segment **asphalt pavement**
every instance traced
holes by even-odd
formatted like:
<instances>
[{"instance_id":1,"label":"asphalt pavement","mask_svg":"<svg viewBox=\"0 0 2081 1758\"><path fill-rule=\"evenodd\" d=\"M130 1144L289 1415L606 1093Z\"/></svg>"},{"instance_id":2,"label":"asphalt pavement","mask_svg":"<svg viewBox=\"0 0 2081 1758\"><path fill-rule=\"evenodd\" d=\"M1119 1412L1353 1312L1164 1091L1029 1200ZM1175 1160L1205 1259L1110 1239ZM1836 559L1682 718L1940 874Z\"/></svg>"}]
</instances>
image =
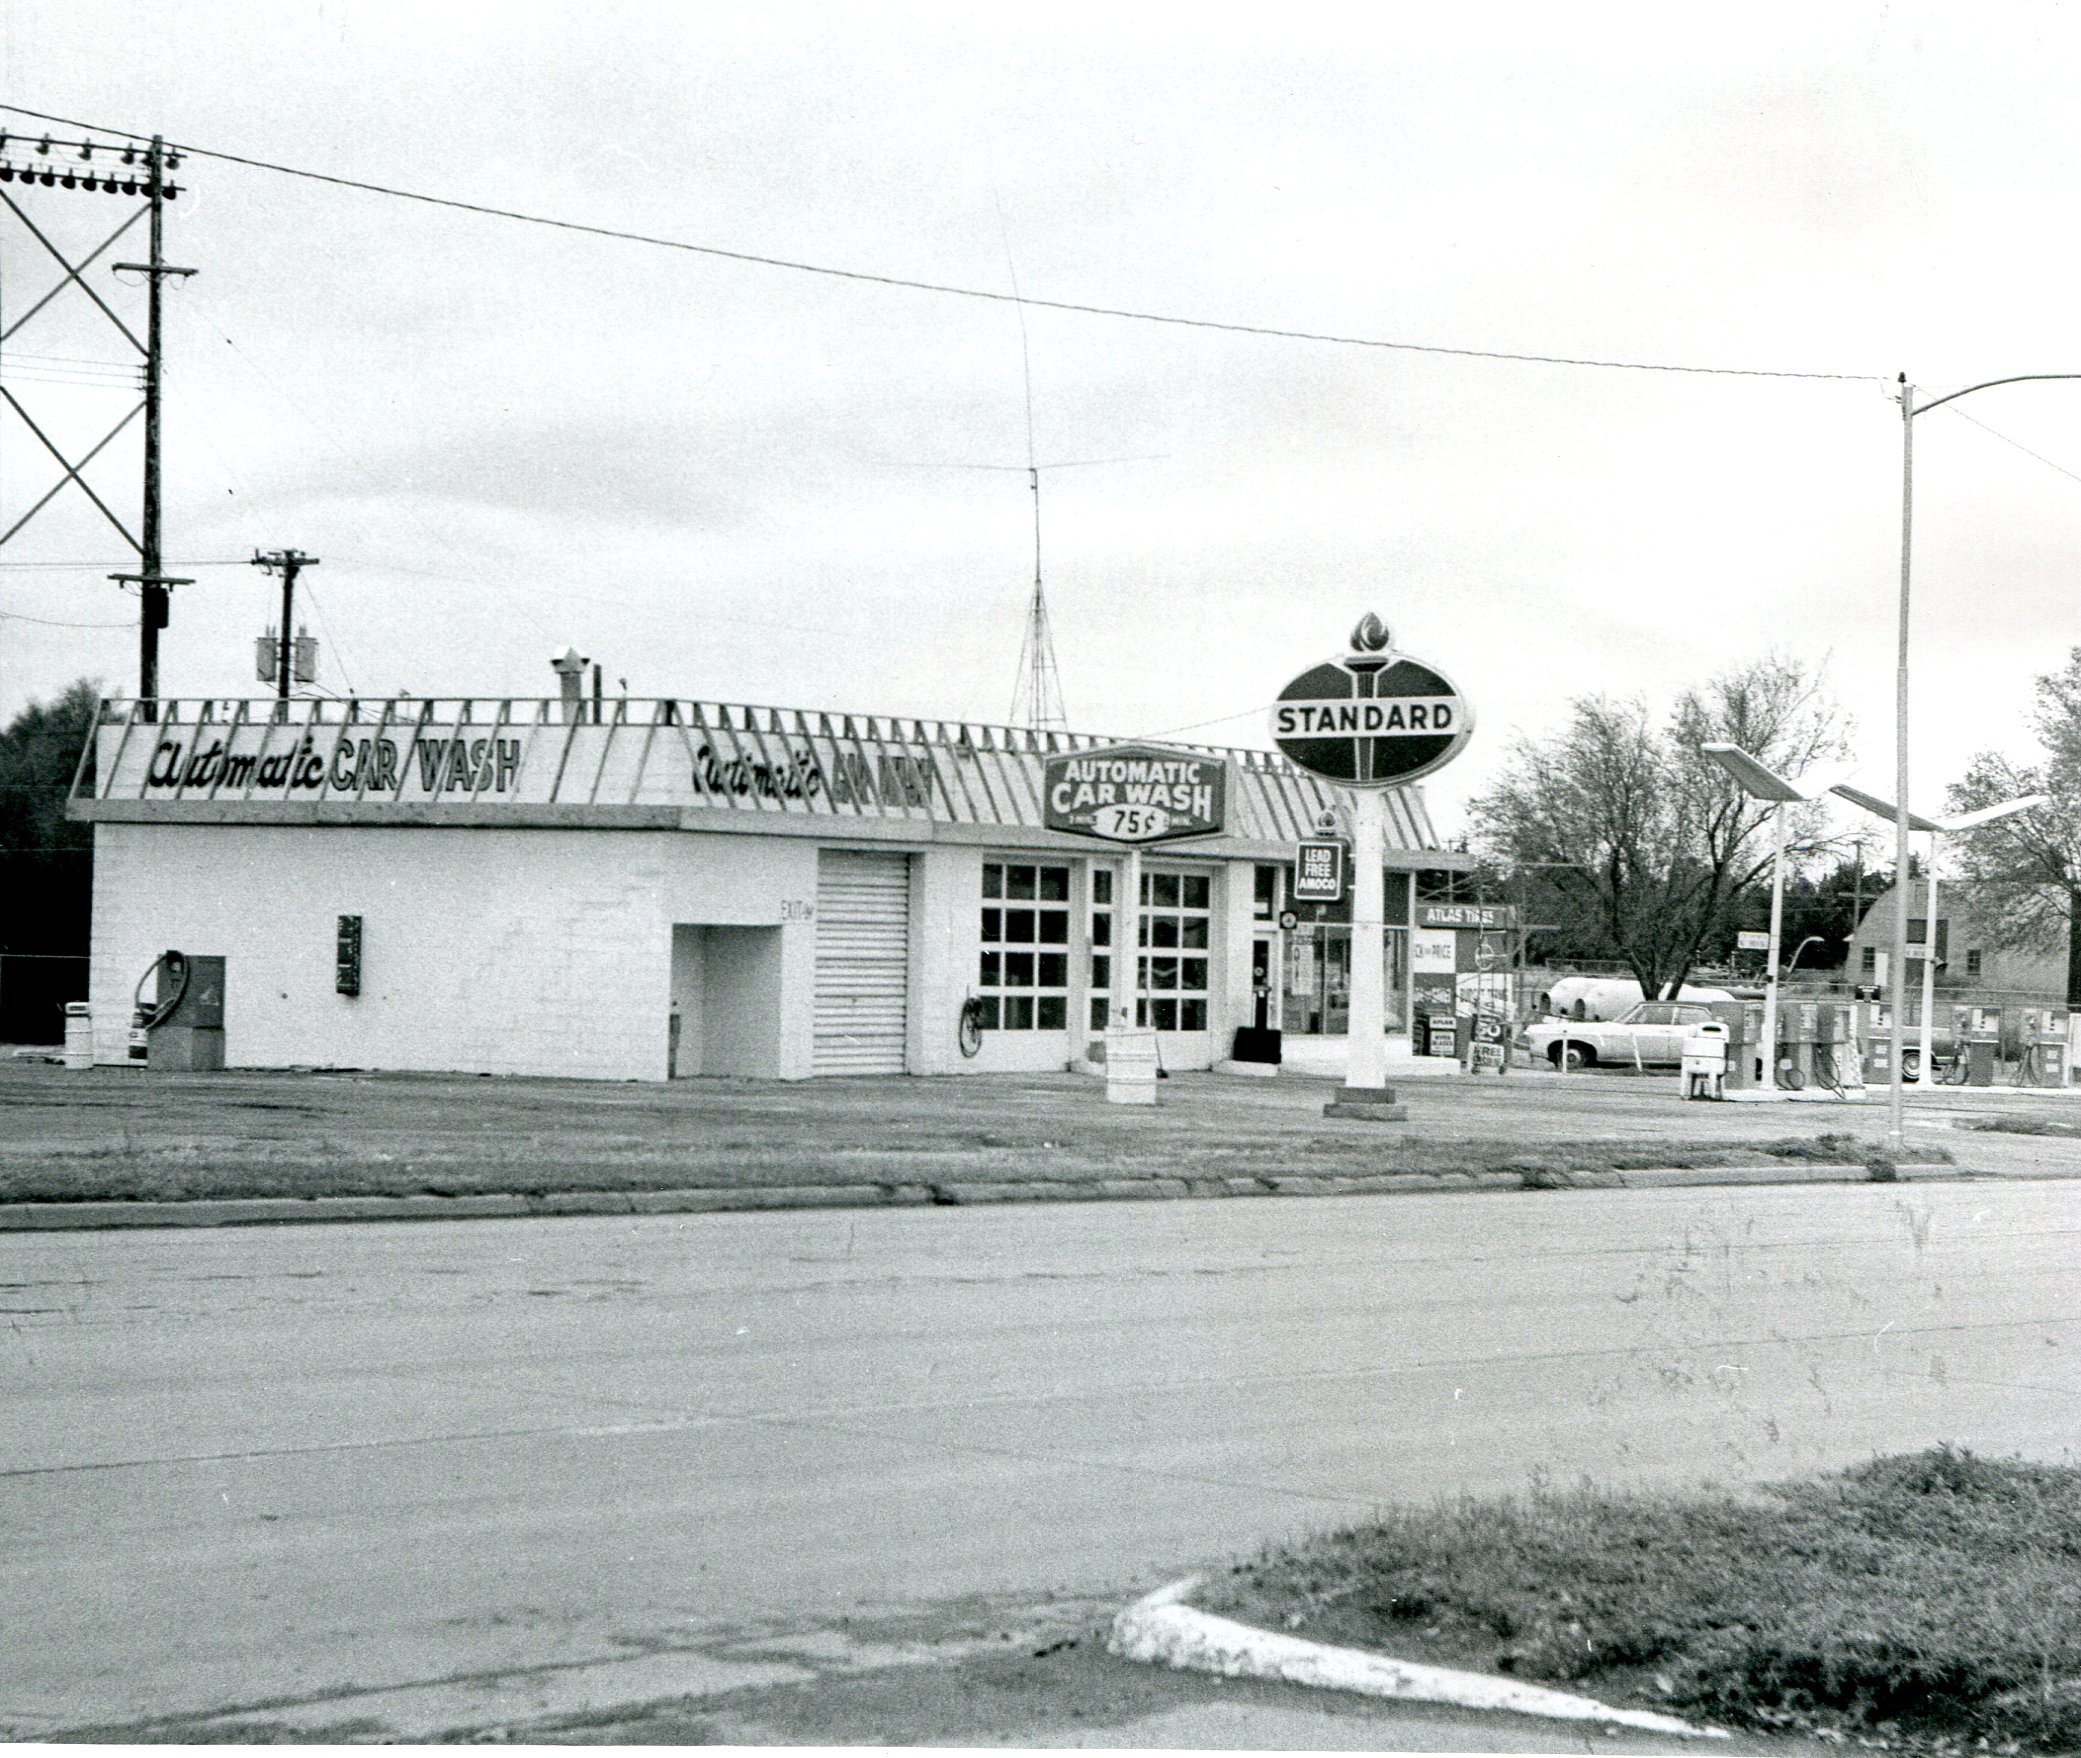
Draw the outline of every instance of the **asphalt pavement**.
<instances>
[{"instance_id":1,"label":"asphalt pavement","mask_svg":"<svg viewBox=\"0 0 2081 1758\"><path fill-rule=\"evenodd\" d=\"M1405 1501L1591 1476L1624 1483L1757 1479L1939 1441L2056 1459L2072 1444L2081 1324L2072 1293L2081 1192L2073 1182L1915 1184L605 1218L0 1236L0 1598L7 1606L0 1735L137 1734L189 1716L408 1737L785 1681L774 1644L826 1645L882 1618L930 1632L1101 1606L1275 1538Z\"/></svg>"}]
</instances>

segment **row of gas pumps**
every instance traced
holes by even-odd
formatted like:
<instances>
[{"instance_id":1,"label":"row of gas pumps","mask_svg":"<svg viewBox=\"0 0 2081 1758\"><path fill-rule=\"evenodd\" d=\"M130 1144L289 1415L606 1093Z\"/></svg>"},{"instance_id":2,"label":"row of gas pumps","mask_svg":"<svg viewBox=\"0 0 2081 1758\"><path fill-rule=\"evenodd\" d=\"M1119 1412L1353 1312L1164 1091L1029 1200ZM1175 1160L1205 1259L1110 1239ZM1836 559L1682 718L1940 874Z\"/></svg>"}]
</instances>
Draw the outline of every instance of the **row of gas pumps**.
<instances>
[{"instance_id":1,"label":"row of gas pumps","mask_svg":"<svg viewBox=\"0 0 2081 1758\"><path fill-rule=\"evenodd\" d=\"M1888 1004L1852 998L1780 1003L1775 1057L1765 1058L1765 1005L1758 999L1706 1003L1713 1019L1693 1028L1683 1044L1683 1082L1685 1097L1714 1097L1726 1092L1778 1089L1851 1093L1892 1080L1892 1019ZM1903 1061L1910 1081L1951 1085L2064 1087L2071 1080L2070 1015L2059 1008L1952 1006L1948 1032L1930 1034L1929 1069L1921 1067L1923 1034L1920 1024L1908 1026Z\"/></svg>"}]
</instances>

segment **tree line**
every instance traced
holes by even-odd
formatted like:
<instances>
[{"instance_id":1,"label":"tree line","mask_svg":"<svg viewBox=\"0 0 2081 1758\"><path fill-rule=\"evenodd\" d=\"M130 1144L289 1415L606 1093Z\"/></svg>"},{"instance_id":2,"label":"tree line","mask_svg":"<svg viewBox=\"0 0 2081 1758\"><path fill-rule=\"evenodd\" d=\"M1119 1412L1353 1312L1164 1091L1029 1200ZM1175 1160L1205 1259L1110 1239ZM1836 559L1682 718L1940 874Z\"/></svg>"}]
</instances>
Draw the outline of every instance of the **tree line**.
<instances>
[{"instance_id":1,"label":"tree line","mask_svg":"<svg viewBox=\"0 0 2081 1758\"><path fill-rule=\"evenodd\" d=\"M1649 995L1673 992L1698 966L1726 961L1741 930L1765 926L1772 847L1769 804L1755 800L1703 753L1706 744L1733 743L1787 777L1848 752L1848 724L1819 667L1776 654L1737 666L1680 696L1660 719L1642 702L1587 695L1571 702L1561 731L1547 737L1515 736L1498 779L1470 805L1474 836L1493 894L1521 904L1536 953L1556 962L1606 960L1624 963ZM2060 670L2037 679L2032 727L2040 749L2030 761L1982 752L1946 791L1947 810L1957 813L2039 792L2049 802L1946 845L1959 870L1939 878L1964 885L1998 947L2037 950L2065 943L2068 1002L2081 1006L2081 647ZM1787 807L1787 880L1782 945L1789 960L1822 942L1807 966L1838 964L1864 907L1891 886L1892 833L1876 819L1845 836L1820 802Z\"/></svg>"}]
</instances>

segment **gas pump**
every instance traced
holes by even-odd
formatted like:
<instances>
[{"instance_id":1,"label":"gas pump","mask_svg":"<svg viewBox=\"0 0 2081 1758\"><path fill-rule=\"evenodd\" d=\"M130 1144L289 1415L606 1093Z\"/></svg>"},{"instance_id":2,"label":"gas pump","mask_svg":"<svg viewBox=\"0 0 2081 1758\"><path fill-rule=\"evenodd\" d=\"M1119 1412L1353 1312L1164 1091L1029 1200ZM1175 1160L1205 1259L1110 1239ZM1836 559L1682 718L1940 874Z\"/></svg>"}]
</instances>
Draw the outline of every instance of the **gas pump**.
<instances>
[{"instance_id":1,"label":"gas pump","mask_svg":"<svg viewBox=\"0 0 2081 1758\"><path fill-rule=\"evenodd\" d=\"M1818 1038L1814 1050L1814 1068L1816 1081L1829 1091L1861 1093L1865 1085L1861 1059L1857 1047L1856 1014L1859 1003L1828 1001L1819 1004Z\"/></svg>"},{"instance_id":2,"label":"gas pump","mask_svg":"<svg viewBox=\"0 0 2081 1758\"><path fill-rule=\"evenodd\" d=\"M1755 1089L1761 1084L1763 1055L1761 1045L1762 1003L1731 1000L1706 1004L1714 1019L1726 1027L1726 1049L1723 1091L1746 1091Z\"/></svg>"},{"instance_id":3,"label":"gas pump","mask_svg":"<svg viewBox=\"0 0 2081 1758\"><path fill-rule=\"evenodd\" d=\"M2066 1083L2067 1045L2070 1026L2069 1016L2061 1010L2025 1009L2023 1016L2022 1056L2018 1072L2019 1085L2062 1086Z\"/></svg>"},{"instance_id":4,"label":"gas pump","mask_svg":"<svg viewBox=\"0 0 2081 1758\"><path fill-rule=\"evenodd\" d=\"M1795 1090L1804 1089L1815 1081L1815 1047L1819 1039L1819 1005L1814 1002L1798 1002L1780 1009L1781 1042L1778 1057L1778 1085Z\"/></svg>"},{"instance_id":5,"label":"gas pump","mask_svg":"<svg viewBox=\"0 0 2081 1758\"><path fill-rule=\"evenodd\" d=\"M1889 1085L1892 1079L1891 1044L1892 1019L1889 1002L1876 998L1860 1004L1858 1034L1862 1049L1861 1060L1866 1081Z\"/></svg>"},{"instance_id":6,"label":"gas pump","mask_svg":"<svg viewBox=\"0 0 2081 1758\"><path fill-rule=\"evenodd\" d=\"M196 1072L221 1070L224 1065L224 1007L225 959L220 956L189 956L175 949L162 953L140 979L134 992L133 1039L141 1029L146 1043L145 1063L152 1069ZM141 1001L144 987L156 977L155 1001L148 1006Z\"/></svg>"},{"instance_id":7,"label":"gas pump","mask_svg":"<svg viewBox=\"0 0 2081 1758\"><path fill-rule=\"evenodd\" d=\"M1965 1084L1975 1086L1993 1085L2001 1049L2001 1022L1999 1010L1964 1006L1953 1006L1952 1017L1954 1071L1951 1084L1958 1084L1956 1070L1962 1067Z\"/></svg>"}]
</instances>

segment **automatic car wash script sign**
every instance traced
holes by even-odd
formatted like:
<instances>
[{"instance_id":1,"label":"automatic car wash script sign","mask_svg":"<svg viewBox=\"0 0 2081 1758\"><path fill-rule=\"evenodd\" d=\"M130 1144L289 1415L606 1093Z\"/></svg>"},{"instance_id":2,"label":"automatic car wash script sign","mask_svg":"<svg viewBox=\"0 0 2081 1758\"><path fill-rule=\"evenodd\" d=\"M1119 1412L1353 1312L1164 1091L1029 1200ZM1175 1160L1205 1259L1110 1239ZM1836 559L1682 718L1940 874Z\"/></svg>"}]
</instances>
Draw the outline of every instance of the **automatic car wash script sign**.
<instances>
[{"instance_id":1,"label":"automatic car wash script sign","mask_svg":"<svg viewBox=\"0 0 2081 1758\"><path fill-rule=\"evenodd\" d=\"M1126 745L1050 756L1044 764L1044 811L1046 828L1113 842L1139 845L1220 833L1226 820L1227 766L1220 758L1152 746Z\"/></svg>"}]
</instances>

